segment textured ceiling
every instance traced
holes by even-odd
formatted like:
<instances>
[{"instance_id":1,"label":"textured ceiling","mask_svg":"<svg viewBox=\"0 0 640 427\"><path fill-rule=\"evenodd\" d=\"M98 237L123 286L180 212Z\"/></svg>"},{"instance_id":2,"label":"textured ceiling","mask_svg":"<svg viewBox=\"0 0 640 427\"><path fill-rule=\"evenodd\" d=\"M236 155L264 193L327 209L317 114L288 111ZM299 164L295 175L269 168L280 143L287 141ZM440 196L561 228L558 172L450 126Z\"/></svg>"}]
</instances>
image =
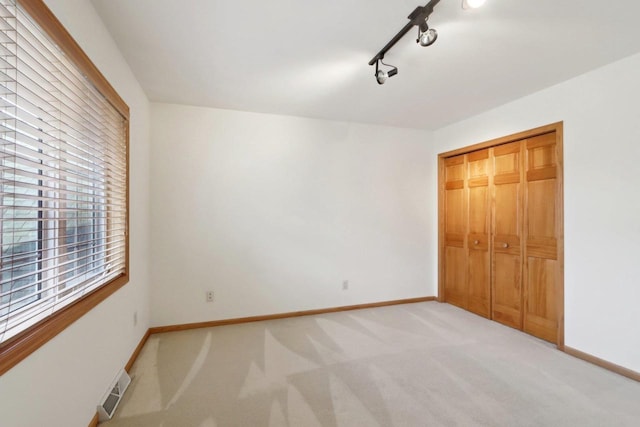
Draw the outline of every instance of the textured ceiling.
<instances>
[{"instance_id":1,"label":"textured ceiling","mask_svg":"<svg viewBox=\"0 0 640 427\"><path fill-rule=\"evenodd\" d=\"M417 29L408 33L385 57L385 61L398 67L400 73L381 86L376 83L369 61L408 21L407 17L417 6L426 4L426 0L272 0L266 1L195 0L91 0L151 101L428 129L436 129L539 90L640 51L640 38L637 34L640 1L564 0L490 0L479 10L462 10L460 0L441 0L428 22L438 30L439 38L433 46L421 47L415 43Z\"/></svg>"}]
</instances>

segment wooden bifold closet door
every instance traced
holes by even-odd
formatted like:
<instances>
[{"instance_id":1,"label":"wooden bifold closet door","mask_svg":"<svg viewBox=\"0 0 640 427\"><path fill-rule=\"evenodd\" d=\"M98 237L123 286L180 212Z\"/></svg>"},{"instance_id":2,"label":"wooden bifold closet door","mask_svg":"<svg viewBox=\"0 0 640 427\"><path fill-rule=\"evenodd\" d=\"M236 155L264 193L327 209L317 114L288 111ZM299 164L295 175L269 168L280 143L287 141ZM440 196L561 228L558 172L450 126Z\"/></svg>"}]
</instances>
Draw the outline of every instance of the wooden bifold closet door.
<instances>
[{"instance_id":1,"label":"wooden bifold closet door","mask_svg":"<svg viewBox=\"0 0 640 427\"><path fill-rule=\"evenodd\" d=\"M440 155L440 300L453 304L482 316L521 330L546 340L563 345L562 212L562 125L559 123L453 152Z\"/></svg>"},{"instance_id":2,"label":"wooden bifold closet door","mask_svg":"<svg viewBox=\"0 0 640 427\"><path fill-rule=\"evenodd\" d=\"M488 318L490 311L490 255L489 251L490 245L490 205L489 182L490 176L489 169L490 165L489 150L480 150L467 155L467 191L469 207L469 216L467 233L468 255L468 310Z\"/></svg>"},{"instance_id":3,"label":"wooden bifold closet door","mask_svg":"<svg viewBox=\"0 0 640 427\"><path fill-rule=\"evenodd\" d=\"M522 205L521 142L514 142L493 148L493 161L495 165L493 194L492 237L492 318L497 321L522 330L522 255L521 251L522 221Z\"/></svg>"}]
</instances>

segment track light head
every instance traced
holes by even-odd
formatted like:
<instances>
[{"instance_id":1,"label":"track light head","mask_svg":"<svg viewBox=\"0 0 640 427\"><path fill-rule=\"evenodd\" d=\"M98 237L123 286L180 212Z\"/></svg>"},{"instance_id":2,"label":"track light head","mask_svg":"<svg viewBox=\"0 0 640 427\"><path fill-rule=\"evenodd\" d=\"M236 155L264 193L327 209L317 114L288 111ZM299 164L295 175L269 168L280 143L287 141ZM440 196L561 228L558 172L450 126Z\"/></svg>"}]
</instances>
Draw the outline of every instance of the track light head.
<instances>
[{"instance_id":1,"label":"track light head","mask_svg":"<svg viewBox=\"0 0 640 427\"><path fill-rule=\"evenodd\" d=\"M432 45L437 39L438 35L437 31L432 28L420 33L417 41L420 45L425 47L428 46Z\"/></svg>"},{"instance_id":2,"label":"track light head","mask_svg":"<svg viewBox=\"0 0 640 427\"><path fill-rule=\"evenodd\" d=\"M394 76L398 74L398 68L384 63L380 59L376 63L376 71L375 75L377 83L381 85L385 83L389 78ZM391 67L389 71L385 71L378 68L379 64L377 63L381 63L383 65Z\"/></svg>"},{"instance_id":3,"label":"track light head","mask_svg":"<svg viewBox=\"0 0 640 427\"><path fill-rule=\"evenodd\" d=\"M381 85L385 83L388 78L388 73L382 70L378 70L377 74L376 72L376 77L377 83Z\"/></svg>"}]
</instances>

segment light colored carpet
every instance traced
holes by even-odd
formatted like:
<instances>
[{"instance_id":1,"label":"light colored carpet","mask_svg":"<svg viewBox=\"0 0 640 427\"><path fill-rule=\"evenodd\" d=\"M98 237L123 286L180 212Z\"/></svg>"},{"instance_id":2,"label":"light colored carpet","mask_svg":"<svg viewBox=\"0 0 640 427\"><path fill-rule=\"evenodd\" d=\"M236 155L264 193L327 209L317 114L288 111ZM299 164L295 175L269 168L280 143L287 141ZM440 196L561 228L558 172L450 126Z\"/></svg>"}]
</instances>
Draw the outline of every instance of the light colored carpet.
<instances>
[{"instance_id":1,"label":"light colored carpet","mask_svg":"<svg viewBox=\"0 0 640 427\"><path fill-rule=\"evenodd\" d=\"M640 426L640 384L562 353L548 343L445 304L429 302L152 335L132 370L133 380L113 420L102 425L106 427L142 426L183 427L244 426L252 427L299 426L618 426Z\"/></svg>"}]
</instances>

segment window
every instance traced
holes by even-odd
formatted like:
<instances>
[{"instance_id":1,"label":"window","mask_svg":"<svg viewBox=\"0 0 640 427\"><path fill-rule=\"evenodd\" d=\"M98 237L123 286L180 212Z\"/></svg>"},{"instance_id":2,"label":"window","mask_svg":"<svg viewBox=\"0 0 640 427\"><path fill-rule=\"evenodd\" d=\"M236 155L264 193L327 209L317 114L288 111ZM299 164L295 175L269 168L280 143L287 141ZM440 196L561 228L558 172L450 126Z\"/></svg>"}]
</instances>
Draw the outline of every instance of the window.
<instances>
[{"instance_id":1,"label":"window","mask_svg":"<svg viewBox=\"0 0 640 427\"><path fill-rule=\"evenodd\" d=\"M124 284L128 277L128 108L46 7L41 0L0 0L0 374L8 369Z\"/></svg>"}]
</instances>

